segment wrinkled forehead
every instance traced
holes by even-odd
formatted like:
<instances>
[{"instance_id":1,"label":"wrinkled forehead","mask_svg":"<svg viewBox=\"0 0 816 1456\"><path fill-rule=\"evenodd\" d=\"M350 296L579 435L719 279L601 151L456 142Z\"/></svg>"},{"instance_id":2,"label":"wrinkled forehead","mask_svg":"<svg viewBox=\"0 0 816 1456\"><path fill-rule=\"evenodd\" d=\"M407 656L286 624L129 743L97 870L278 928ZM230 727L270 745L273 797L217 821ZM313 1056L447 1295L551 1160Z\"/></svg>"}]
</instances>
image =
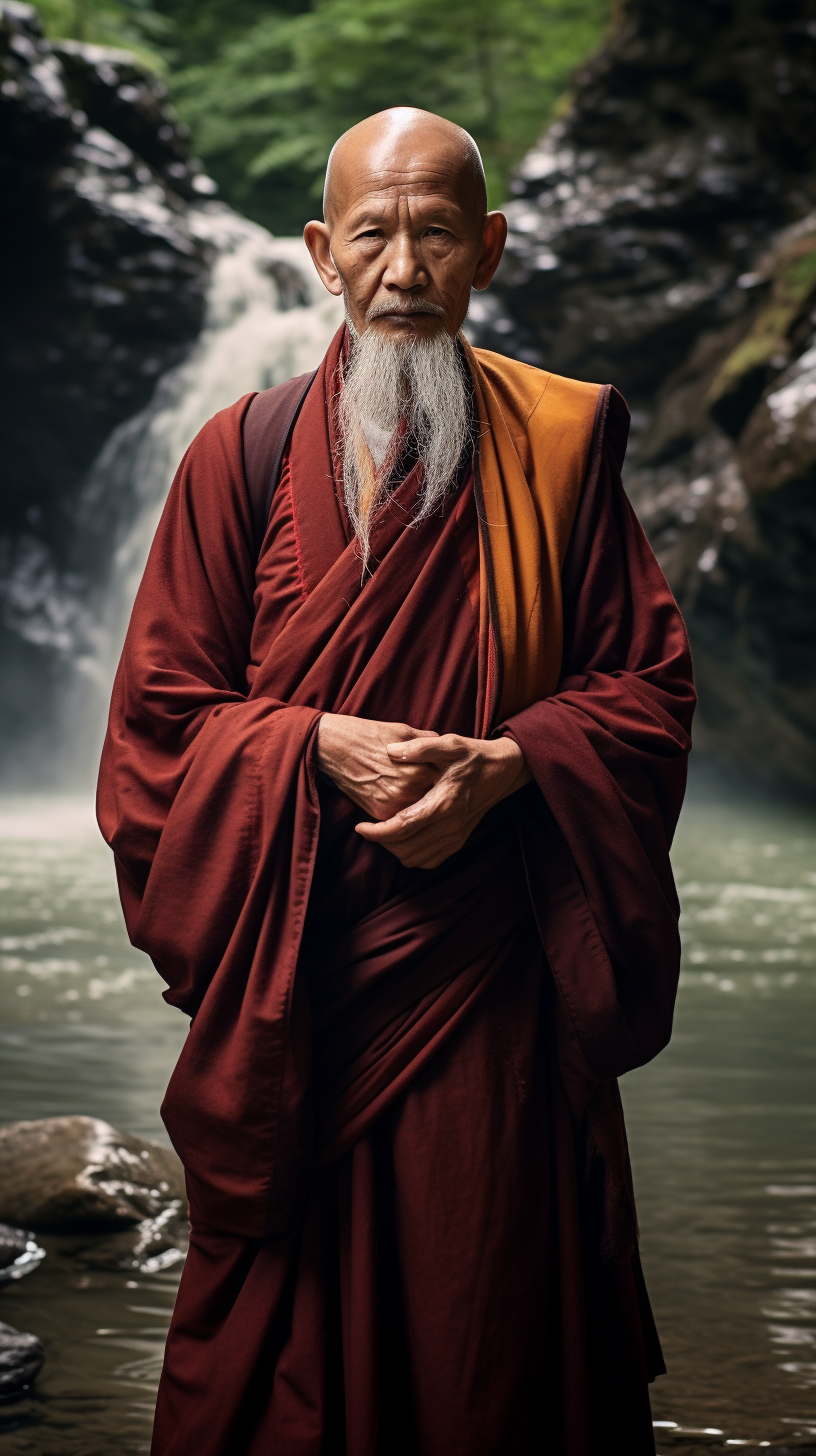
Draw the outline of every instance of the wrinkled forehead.
<instances>
[{"instance_id":1,"label":"wrinkled forehead","mask_svg":"<svg viewBox=\"0 0 816 1456\"><path fill-rule=\"evenodd\" d=\"M351 137L342 138L331 157L324 203L327 221L335 221L353 211L370 206L388 211L405 198L420 204L435 201L447 204L480 218L484 212L484 184L477 161L467 148L441 130L419 128L415 131L386 131L365 140Z\"/></svg>"}]
</instances>

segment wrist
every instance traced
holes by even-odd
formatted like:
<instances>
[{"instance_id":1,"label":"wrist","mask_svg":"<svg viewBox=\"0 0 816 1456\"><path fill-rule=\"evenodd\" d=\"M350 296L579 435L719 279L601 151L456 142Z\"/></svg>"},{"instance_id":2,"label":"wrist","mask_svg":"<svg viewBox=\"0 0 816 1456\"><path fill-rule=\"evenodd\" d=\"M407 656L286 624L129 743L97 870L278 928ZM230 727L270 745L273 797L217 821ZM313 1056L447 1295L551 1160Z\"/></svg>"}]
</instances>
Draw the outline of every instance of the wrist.
<instances>
[{"instance_id":1,"label":"wrist","mask_svg":"<svg viewBox=\"0 0 816 1456\"><path fill-rule=\"evenodd\" d=\"M330 776L334 765L335 755L333 751L335 735L335 714L323 713L319 721L315 741L315 756L317 766L320 772Z\"/></svg>"},{"instance_id":2,"label":"wrist","mask_svg":"<svg viewBox=\"0 0 816 1456\"><path fill-rule=\"evenodd\" d=\"M531 780L531 775L522 751L517 742L508 736L504 735L492 741L497 751L496 755L502 767L504 780L503 797L513 793Z\"/></svg>"}]
</instances>

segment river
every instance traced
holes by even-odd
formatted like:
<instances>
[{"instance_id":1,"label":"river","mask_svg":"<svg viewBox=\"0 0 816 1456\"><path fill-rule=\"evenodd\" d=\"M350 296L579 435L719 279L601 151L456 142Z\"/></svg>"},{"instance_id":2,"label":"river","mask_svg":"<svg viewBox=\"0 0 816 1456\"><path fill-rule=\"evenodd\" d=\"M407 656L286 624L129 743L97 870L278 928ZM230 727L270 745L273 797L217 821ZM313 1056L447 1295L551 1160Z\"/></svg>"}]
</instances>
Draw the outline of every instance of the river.
<instances>
[{"instance_id":1,"label":"river","mask_svg":"<svg viewBox=\"0 0 816 1456\"><path fill-rule=\"evenodd\" d=\"M737 793L698 769L678 833L673 859L683 902L684 967L673 1042L653 1064L627 1077L623 1083L641 1225L643 1261L670 1372L652 1389L659 1450L680 1452L701 1440L719 1448L816 1438L816 816L806 810ZM143 1135L163 1136L157 1106L184 1035L184 1018L163 1004L155 972L124 936L110 859L85 800L0 801L0 1091L3 1120L82 1111ZM178 1268L135 1276L100 1271L66 1256L59 1239L44 1238L49 1255L35 1274L0 1290L0 1320L41 1335L48 1360L29 1400L0 1408L2 1452L56 1456L140 1456L148 1450L152 1403Z\"/></svg>"}]
</instances>

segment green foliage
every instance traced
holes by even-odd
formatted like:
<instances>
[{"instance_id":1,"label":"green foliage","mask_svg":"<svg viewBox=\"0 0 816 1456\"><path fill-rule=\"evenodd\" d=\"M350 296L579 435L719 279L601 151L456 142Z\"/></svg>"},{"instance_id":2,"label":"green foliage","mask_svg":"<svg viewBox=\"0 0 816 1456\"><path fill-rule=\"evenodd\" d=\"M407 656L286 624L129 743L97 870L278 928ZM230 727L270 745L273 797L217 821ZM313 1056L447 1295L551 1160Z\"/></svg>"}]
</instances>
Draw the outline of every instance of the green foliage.
<instances>
[{"instance_id":1,"label":"green foliage","mask_svg":"<svg viewBox=\"0 0 816 1456\"><path fill-rule=\"evenodd\" d=\"M506 195L508 174L547 123L573 69L597 43L607 19L609 0L311 0L154 0L150 16L165 29L159 43L167 60L172 94L181 117L191 128L194 147L230 202L279 233L298 231L318 210L323 173L330 147L344 130L367 115L391 105L416 105L449 117L473 133L485 158L491 203L496 206ZM41 9L106 6L133 18L136 6L152 0L41 0ZM146 24L141 33L149 44L157 35Z\"/></svg>"},{"instance_id":2,"label":"green foliage","mask_svg":"<svg viewBox=\"0 0 816 1456\"><path fill-rule=\"evenodd\" d=\"M311 10L312 0L150 0L172 30L173 66L176 70L200 63L216 62L230 43L246 33L256 23L273 14L280 17Z\"/></svg>"},{"instance_id":3,"label":"green foliage","mask_svg":"<svg viewBox=\"0 0 816 1456\"><path fill-rule=\"evenodd\" d=\"M189 66L175 76L178 109L192 129L199 152L227 195L276 231L294 230L316 212L327 155L338 135L366 115L394 104L416 105L443 114L470 130L483 150L493 204L505 197L508 172L541 132L574 67L598 39L606 14L605 0L444 0L317 0L312 9L296 15L270 11L212 61Z\"/></svg>"},{"instance_id":4,"label":"green foliage","mask_svg":"<svg viewBox=\"0 0 816 1456\"><path fill-rule=\"evenodd\" d=\"M129 50L154 70L166 75L164 52L170 29L170 23L154 9L150 0L37 0L36 6L46 34L54 38L70 39Z\"/></svg>"}]
</instances>

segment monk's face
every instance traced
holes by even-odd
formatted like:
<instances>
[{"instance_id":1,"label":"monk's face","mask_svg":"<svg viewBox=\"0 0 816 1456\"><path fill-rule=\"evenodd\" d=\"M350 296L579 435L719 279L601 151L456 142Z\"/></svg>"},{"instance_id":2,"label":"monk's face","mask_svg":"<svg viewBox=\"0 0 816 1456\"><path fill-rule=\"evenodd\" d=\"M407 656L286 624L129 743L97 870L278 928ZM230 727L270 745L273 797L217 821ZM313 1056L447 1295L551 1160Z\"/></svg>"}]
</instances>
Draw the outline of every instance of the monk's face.
<instances>
[{"instance_id":1,"label":"monk's face","mask_svg":"<svg viewBox=\"0 0 816 1456\"><path fill-rule=\"evenodd\" d=\"M322 280L331 293L345 294L348 315L360 335L371 325L391 336L430 335L443 328L455 336L466 316L471 288L486 288L500 259L506 235L506 222L501 213L485 214L483 185L456 127L426 113L395 112L371 118L346 134L334 152L327 189L325 222L307 224L304 236Z\"/></svg>"}]
</instances>

